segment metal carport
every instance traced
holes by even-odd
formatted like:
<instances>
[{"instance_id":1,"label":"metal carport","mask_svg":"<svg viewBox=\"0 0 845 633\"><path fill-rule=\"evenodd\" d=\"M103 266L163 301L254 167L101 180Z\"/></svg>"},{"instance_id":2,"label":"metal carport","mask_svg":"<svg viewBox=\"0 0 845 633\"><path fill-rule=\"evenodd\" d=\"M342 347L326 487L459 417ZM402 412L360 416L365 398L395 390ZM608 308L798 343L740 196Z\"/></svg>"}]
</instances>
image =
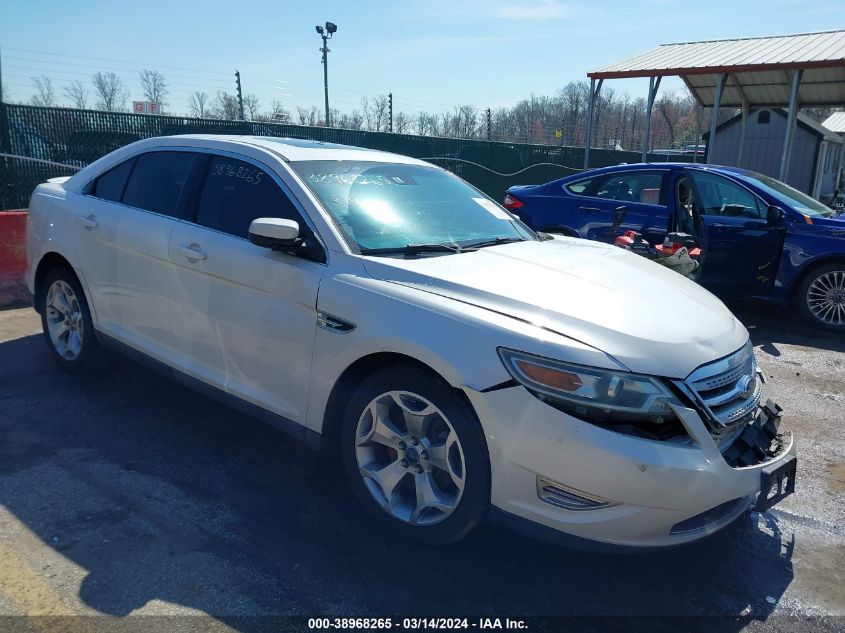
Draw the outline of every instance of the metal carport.
<instances>
[{"instance_id":1,"label":"metal carport","mask_svg":"<svg viewBox=\"0 0 845 633\"><path fill-rule=\"evenodd\" d=\"M720 106L741 108L744 131L748 110L754 107L788 107L788 119L781 157L779 177L783 179L787 169L798 107L845 105L845 30L792 35L666 44L631 58L588 73L591 83L583 167L588 168L592 133L594 105L605 79L649 77L649 91L643 137L642 161L646 161L652 111L661 79L665 76L680 76L699 105L696 139L700 138L701 108L708 107L713 109L709 140L709 152L716 141L715 129ZM738 151L741 157L742 147L741 142Z\"/></svg>"}]
</instances>

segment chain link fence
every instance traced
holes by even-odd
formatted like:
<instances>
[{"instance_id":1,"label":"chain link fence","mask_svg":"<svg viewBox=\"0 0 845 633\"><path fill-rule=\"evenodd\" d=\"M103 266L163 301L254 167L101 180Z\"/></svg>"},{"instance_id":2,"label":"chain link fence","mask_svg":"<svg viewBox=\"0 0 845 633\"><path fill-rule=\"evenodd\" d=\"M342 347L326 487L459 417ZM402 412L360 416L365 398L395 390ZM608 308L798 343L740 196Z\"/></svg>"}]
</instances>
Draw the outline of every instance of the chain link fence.
<instances>
[{"instance_id":1,"label":"chain link fence","mask_svg":"<svg viewBox=\"0 0 845 633\"><path fill-rule=\"evenodd\" d=\"M26 208L33 187L51 177L71 175L81 167L122 146L144 138L181 134L224 134L287 137L337 143L393 152L427 160L448 169L496 199L501 199L506 188L515 184L538 184L580 171L583 165L583 148L433 137L264 122L207 119L8 104L0 104L0 153L8 157L0 157L0 209ZM600 149L590 149L591 168L640 161L640 153ZM653 155L650 160L665 161L667 156Z\"/></svg>"}]
</instances>

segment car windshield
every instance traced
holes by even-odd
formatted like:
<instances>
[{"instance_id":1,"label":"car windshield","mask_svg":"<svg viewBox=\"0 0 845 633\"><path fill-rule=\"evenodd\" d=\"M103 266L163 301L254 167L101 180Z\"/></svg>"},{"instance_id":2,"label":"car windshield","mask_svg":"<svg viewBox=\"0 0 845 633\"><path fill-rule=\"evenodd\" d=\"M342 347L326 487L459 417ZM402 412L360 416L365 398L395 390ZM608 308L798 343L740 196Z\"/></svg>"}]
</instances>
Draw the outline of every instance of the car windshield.
<instances>
[{"instance_id":1,"label":"car windshield","mask_svg":"<svg viewBox=\"0 0 845 633\"><path fill-rule=\"evenodd\" d=\"M479 244L538 239L535 234L507 211L459 178L441 169L429 166L365 161L298 161L290 164L315 194L336 223L352 248L364 254L387 254L394 250L398 252L413 247L414 252L423 252L422 245L429 245L431 252L448 253Z\"/></svg>"},{"instance_id":2,"label":"car windshield","mask_svg":"<svg viewBox=\"0 0 845 633\"><path fill-rule=\"evenodd\" d=\"M814 217L832 217L836 212L815 199L780 181L765 175L757 173L743 176L761 188L769 194L803 215Z\"/></svg>"}]
</instances>

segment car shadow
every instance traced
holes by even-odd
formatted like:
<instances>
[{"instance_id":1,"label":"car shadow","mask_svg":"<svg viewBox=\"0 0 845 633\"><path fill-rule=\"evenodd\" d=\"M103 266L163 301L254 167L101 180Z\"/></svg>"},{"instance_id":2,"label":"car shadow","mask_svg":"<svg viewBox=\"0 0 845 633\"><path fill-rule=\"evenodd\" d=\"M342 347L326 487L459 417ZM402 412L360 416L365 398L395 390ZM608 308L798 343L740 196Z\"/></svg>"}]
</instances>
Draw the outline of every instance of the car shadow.
<instances>
[{"instance_id":1,"label":"car shadow","mask_svg":"<svg viewBox=\"0 0 845 633\"><path fill-rule=\"evenodd\" d=\"M108 370L84 377L64 373L53 365L39 334L0 344L0 435L0 503L47 545L85 571L78 598L100 613L122 617L156 599L196 609L242 629L260 629L260 615L330 615L643 616L749 615L765 620L793 579L792 558L795 537L783 535L773 514L749 514L708 540L676 549L636 555L596 554L557 548L485 524L460 543L441 548L424 547L395 538L377 527L356 503L334 459L318 457L279 432L190 391L135 363L117 359ZM744 620L733 617L718 621L722 630L740 630Z\"/></svg>"},{"instance_id":2,"label":"car shadow","mask_svg":"<svg viewBox=\"0 0 845 633\"><path fill-rule=\"evenodd\" d=\"M780 356L781 352L778 346L784 344L801 346L813 349L841 352L845 352L845 336L816 329L805 323L794 307L783 307L760 301L744 300L734 300L726 304L748 330L755 346L761 346L764 351L773 356Z\"/></svg>"}]
</instances>

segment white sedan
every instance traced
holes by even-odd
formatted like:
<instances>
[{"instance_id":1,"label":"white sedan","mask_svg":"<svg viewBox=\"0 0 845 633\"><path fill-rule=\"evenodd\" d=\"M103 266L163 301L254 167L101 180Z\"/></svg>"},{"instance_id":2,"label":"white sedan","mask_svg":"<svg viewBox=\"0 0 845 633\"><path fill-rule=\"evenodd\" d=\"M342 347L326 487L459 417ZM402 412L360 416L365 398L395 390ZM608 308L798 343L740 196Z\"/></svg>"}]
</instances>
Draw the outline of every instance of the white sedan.
<instances>
[{"instance_id":1,"label":"white sedan","mask_svg":"<svg viewBox=\"0 0 845 633\"><path fill-rule=\"evenodd\" d=\"M791 435L779 431L780 408L761 399L762 385L746 330L720 301L691 281L624 250L593 242L535 234L492 200L448 172L418 160L387 153L294 139L191 135L143 140L115 151L71 176L37 186L29 206L27 279L54 359L69 370L88 370L99 365L106 346L167 370L174 378L281 427L310 446L340 455L356 495L384 526L429 543L451 543L468 533L485 515L536 534L617 546L658 547L693 541L730 523L753 504L764 509L793 490L796 460Z\"/></svg>"}]
</instances>

